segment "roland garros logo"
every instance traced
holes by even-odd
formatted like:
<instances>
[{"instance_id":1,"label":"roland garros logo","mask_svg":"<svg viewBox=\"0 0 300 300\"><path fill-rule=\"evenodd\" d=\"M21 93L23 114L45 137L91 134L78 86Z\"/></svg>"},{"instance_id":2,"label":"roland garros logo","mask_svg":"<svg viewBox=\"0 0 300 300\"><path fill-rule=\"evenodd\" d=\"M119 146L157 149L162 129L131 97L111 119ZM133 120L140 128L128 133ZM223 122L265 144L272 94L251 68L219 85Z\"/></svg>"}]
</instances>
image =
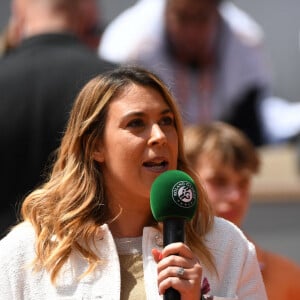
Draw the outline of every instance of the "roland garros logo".
<instances>
[{"instance_id":1,"label":"roland garros logo","mask_svg":"<svg viewBox=\"0 0 300 300\"><path fill-rule=\"evenodd\" d=\"M185 208L189 208L193 206L195 204L196 200L196 193L195 189L191 183L187 181L179 181L173 186L172 191L172 197L174 202L179 206Z\"/></svg>"}]
</instances>

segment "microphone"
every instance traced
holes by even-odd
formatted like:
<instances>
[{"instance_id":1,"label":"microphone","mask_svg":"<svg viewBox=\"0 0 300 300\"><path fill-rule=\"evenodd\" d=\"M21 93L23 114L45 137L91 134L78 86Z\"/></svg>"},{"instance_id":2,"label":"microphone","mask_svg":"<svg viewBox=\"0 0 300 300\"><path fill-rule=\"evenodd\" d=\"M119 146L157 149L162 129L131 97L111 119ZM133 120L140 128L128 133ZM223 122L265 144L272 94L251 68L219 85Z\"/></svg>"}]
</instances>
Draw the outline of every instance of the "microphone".
<instances>
[{"instance_id":1,"label":"microphone","mask_svg":"<svg viewBox=\"0 0 300 300\"><path fill-rule=\"evenodd\" d=\"M197 208L198 200L197 190L193 179L185 172L178 170L169 170L159 175L153 182L150 193L150 205L153 216L158 222L163 222L163 243L164 247L170 243L179 242L185 242L185 222L191 220ZM180 300L180 293L176 290L172 288L168 288L164 295L164 300Z\"/></svg>"}]
</instances>

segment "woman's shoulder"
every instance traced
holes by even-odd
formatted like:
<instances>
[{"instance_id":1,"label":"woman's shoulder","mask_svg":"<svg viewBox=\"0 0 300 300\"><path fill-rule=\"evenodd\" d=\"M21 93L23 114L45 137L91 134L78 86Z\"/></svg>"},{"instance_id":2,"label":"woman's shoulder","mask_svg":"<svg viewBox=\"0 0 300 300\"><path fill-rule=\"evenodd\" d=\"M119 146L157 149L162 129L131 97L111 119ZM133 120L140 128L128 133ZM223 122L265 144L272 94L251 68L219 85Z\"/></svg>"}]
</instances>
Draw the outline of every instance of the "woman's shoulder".
<instances>
[{"instance_id":1,"label":"woman's shoulder","mask_svg":"<svg viewBox=\"0 0 300 300\"><path fill-rule=\"evenodd\" d=\"M214 217L213 227L206 236L206 241L209 247L213 249L215 248L219 249L223 249L224 251L228 251L228 249L242 251L255 251L254 245L248 240L244 234L241 229L234 224L222 218L218 217Z\"/></svg>"},{"instance_id":2,"label":"woman's shoulder","mask_svg":"<svg viewBox=\"0 0 300 300\"><path fill-rule=\"evenodd\" d=\"M231 222L223 218L214 216L214 218L212 230L208 232L208 235L212 236L224 236L224 234L235 237L239 237L239 238L247 240L247 239L241 229Z\"/></svg>"},{"instance_id":3,"label":"woman's shoulder","mask_svg":"<svg viewBox=\"0 0 300 300\"><path fill-rule=\"evenodd\" d=\"M34 247L35 233L33 228L30 223L26 222L22 222L13 228L6 236L1 239L0 244L0 262L4 257L6 261L10 257L23 256L26 251L33 251Z\"/></svg>"},{"instance_id":4,"label":"woman's shoulder","mask_svg":"<svg viewBox=\"0 0 300 300\"><path fill-rule=\"evenodd\" d=\"M231 294L232 298L235 294L241 299L266 299L261 277L257 258L255 248L252 242L249 241L241 230L234 224L222 218L216 217L215 216L212 228L205 237L205 242L212 255L218 276L210 276L209 272L206 273L209 281L212 287L211 293L217 295L227 295ZM256 294L259 296L250 298Z\"/></svg>"}]
</instances>

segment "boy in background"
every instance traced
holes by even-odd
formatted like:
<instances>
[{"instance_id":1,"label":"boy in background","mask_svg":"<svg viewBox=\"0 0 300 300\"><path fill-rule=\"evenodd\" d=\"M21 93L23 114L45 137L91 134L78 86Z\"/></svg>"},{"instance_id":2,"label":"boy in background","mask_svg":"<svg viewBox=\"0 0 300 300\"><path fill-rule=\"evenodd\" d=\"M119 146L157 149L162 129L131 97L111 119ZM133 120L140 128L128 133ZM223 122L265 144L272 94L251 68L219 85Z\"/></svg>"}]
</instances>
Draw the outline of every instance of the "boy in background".
<instances>
[{"instance_id":1,"label":"boy in background","mask_svg":"<svg viewBox=\"0 0 300 300\"><path fill-rule=\"evenodd\" d=\"M208 196L216 215L224 218L230 221L240 228L249 208L251 181L253 176L259 171L260 161L258 153L252 142L238 129L228 124L220 122L213 122L206 125L192 126L186 128L184 137L186 153L187 157L199 175L206 189ZM300 294L300 287L299 283L300 269L298 265L284 257L261 248L254 242L269 300L274 300L297 299Z\"/></svg>"}]
</instances>

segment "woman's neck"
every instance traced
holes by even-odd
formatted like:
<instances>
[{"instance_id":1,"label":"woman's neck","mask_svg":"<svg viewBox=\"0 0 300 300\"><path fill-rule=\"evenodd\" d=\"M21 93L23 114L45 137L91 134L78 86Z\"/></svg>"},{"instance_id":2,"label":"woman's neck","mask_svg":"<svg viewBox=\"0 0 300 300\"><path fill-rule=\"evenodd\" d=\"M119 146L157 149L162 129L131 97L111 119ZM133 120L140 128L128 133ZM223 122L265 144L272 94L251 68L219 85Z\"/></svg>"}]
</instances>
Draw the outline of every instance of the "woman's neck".
<instances>
[{"instance_id":1,"label":"woman's neck","mask_svg":"<svg viewBox=\"0 0 300 300\"><path fill-rule=\"evenodd\" d=\"M108 224L112 233L114 237L120 238L125 237L134 237L141 236L143 232L143 227L150 226L154 223L153 218L151 211L149 197L142 198L133 194L129 195L124 193L122 195L119 190L116 192L107 194L108 200L108 207L110 218Z\"/></svg>"},{"instance_id":2,"label":"woman's neck","mask_svg":"<svg viewBox=\"0 0 300 300\"><path fill-rule=\"evenodd\" d=\"M139 211L135 210L131 211L124 210L119 212L119 214L115 214L113 220L109 224L110 229L114 237L122 238L123 237L135 237L142 236L143 230L144 227L154 225L154 220L151 213L147 214L143 211Z\"/></svg>"}]
</instances>

